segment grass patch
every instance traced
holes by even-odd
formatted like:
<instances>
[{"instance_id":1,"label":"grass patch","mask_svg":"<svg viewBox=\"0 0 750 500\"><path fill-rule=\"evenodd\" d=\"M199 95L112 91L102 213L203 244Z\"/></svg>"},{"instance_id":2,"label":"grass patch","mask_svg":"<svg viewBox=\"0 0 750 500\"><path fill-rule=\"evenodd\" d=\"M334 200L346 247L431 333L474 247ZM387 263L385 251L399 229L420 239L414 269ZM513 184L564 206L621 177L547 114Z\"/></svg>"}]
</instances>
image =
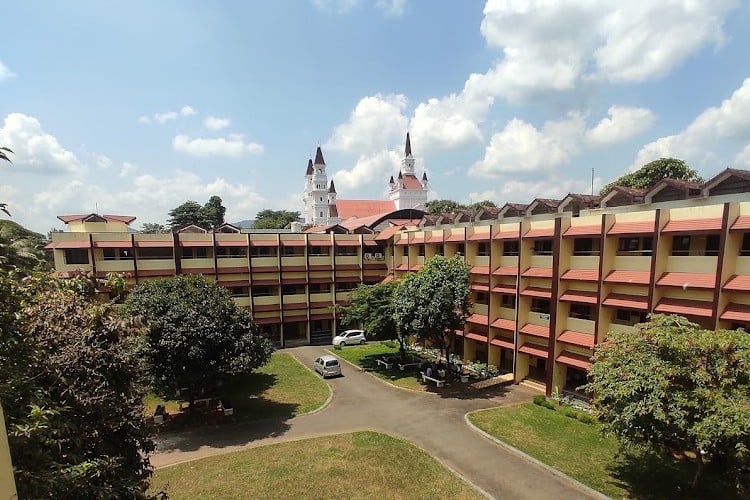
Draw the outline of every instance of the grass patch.
<instances>
[{"instance_id":1,"label":"grass patch","mask_svg":"<svg viewBox=\"0 0 750 500\"><path fill-rule=\"evenodd\" d=\"M255 498L282 499L292 498L389 499L432 499L436 498L479 499L483 497L426 453L406 441L383 434L365 431L265 446L204 459L157 470L152 479L152 493L166 488L171 499L209 498L214 499Z\"/></svg>"},{"instance_id":2,"label":"grass patch","mask_svg":"<svg viewBox=\"0 0 750 500\"><path fill-rule=\"evenodd\" d=\"M700 491L691 492L689 487L694 469L694 463L648 454L637 456L627 456L619 454L617 441L612 437L602 437L598 423L586 424L566 416L563 412L553 411L532 403L521 405L473 412L469 417L472 423L484 431L589 486L613 498L740 498L736 490L722 477L706 472Z\"/></svg>"},{"instance_id":3,"label":"grass patch","mask_svg":"<svg viewBox=\"0 0 750 500\"><path fill-rule=\"evenodd\" d=\"M322 406L330 395L328 385L289 354L276 352L272 355L268 364L248 375L234 378L214 395L230 401L234 408L234 415L218 419L210 418L211 423L218 423L254 420L276 417L291 417L310 412ZM178 406L177 399L162 398L150 393L144 400L147 414L152 415L157 404L165 404L168 412L176 417L165 426L167 430L208 423L198 416L189 422L182 414L178 414Z\"/></svg>"},{"instance_id":4,"label":"grass patch","mask_svg":"<svg viewBox=\"0 0 750 500\"><path fill-rule=\"evenodd\" d=\"M419 370L415 367L407 367L407 369L402 371L395 364L392 369L386 370L383 366L378 364L376 360L385 356L398 356L399 351L398 344L392 347L385 342L370 342L364 345L348 346L339 350L333 349L332 353L386 381L400 387L421 391L425 391L426 387L422 384L418 376Z\"/></svg>"}]
</instances>

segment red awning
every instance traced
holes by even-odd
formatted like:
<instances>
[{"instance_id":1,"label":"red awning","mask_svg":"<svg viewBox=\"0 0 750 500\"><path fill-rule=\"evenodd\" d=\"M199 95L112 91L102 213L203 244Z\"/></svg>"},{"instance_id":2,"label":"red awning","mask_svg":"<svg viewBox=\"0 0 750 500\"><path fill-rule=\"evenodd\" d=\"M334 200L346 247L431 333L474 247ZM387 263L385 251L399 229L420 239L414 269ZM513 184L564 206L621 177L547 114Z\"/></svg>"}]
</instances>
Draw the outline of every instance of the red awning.
<instances>
[{"instance_id":1,"label":"red awning","mask_svg":"<svg viewBox=\"0 0 750 500\"><path fill-rule=\"evenodd\" d=\"M490 236L489 232L484 232L482 233L475 233L468 237L467 239L471 241L488 241L490 240Z\"/></svg>"},{"instance_id":2,"label":"red awning","mask_svg":"<svg viewBox=\"0 0 750 500\"><path fill-rule=\"evenodd\" d=\"M490 325L493 327L511 331L515 331L515 322L516 321L502 318L498 318Z\"/></svg>"},{"instance_id":3,"label":"red awning","mask_svg":"<svg viewBox=\"0 0 750 500\"><path fill-rule=\"evenodd\" d=\"M750 276L744 275L735 275L722 287L726 290L733 291L750 291Z\"/></svg>"},{"instance_id":4,"label":"red awning","mask_svg":"<svg viewBox=\"0 0 750 500\"><path fill-rule=\"evenodd\" d=\"M463 337L464 335L464 334L463 330L456 330L454 331L455 335Z\"/></svg>"},{"instance_id":5,"label":"red awning","mask_svg":"<svg viewBox=\"0 0 750 500\"><path fill-rule=\"evenodd\" d=\"M154 240L135 240L135 246L139 248L173 248L173 241L168 241L160 240L162 241Z\"/></svg>"},{"instance_id":6,"label":"red awning","mask_svg":"<svg viewBox=\"0 0 750 500\"><path fill-rule=\"evenodd\" d=\"M653 221L637 221L633 222L616 222L610 229L607 234L610 235L615 235L646 234L654 232L655 222Z\"/></svg>"},{"instance_id":7,"label":"red awning","mask_svg":"<svg viewBox=\"0 0 750 500\"><path fill-rule=\"evenodd\" d=\"M595 336L591 334L569 330L564 330L558 338L558 341L591 349L593 349L595 342Z\"/></svg>"},{"instance_id":8,"label":"red awning","mask_svg":"<svg viewBox=\"0 0 750 500\"><path fill-rule=\"evenodd\" d=\"M509 276L517 276L518 272L518 268L514 266L508 266L502 267L502 266L493 271L492 275Z\"/></svg>"},{"instance_id":9,"label":"red awning","mask_svg":"<svg viewBox=\"0 0 750 500\"><path fill-rule=\"evenodd\" d=\"M249 281L247 280L237 280L235 281L217 281L216 284L221 286L228 287L245 287L249 286Z\"/></svg>"},{"instance_id":10,"label":"red awning","mask_svg":"<svg viewBox=\"0 0 750 500\"><path fill-rule=\"evenodd\" d=\"M393 281L394 277L392 274L388 274L381 282L383 284L385 284L390 282Z\"/></svg>"},{"instance_id":11,"label":"red awning","mask_svg":"<svg viewBox=\"0 0 750 500\"><path fill-rule=\"evenodd\" d=\"M602 303L606 306L619 308L648 311L648 298L645 296L641 296L621 294L609 294Z\"/></svg>"},{"instance_id":12,"label":"red awning","mask_svg":"<svg viewBox=\"0 0 750 500\"><path fill-rule=\"evenodd\" d=\"M178 244L182 247L213 247L213 240L180 240Z\"/></svg>"},{"instance_id":13,"label":"red awning","mask_svg":"<svg viewBox=\"0 0 750 500\"><path fill-rule=\"evenodd\" d=\"M529 323L520 328L518 332L525 334L545 338L549 337L549 326L544 326L532 324Z\"/></svg>"},{"instance_id":14,"label":"red awning","mask_svg":"<svg viewBox=\"0 0 750 500\"><path fill-rule=\"evenodd\" d=\"M335 244L336 246L349 247L356 247L360 246L360 244L359 240L337 240L339 239L335 240Z\"/></svg>"},{"instance_id":15,"label":"red awning","mask_svg":"<svg viewBox=\"0 0 750 500\"><path fill-rule=\"evenodd\" d=\"M322 313L318 314L312 314L310 315L310 319L311 321L322 320L329 320L333 318L333 317L332 313Z\"/></svg>"},{"instance_id":16,"label":"red awning","mask_svg":"<svg viewBox=\"0 0 750 500\"><path fill-rule=\"evenodd\" d=\"M485 266L475 266L470 269L470 273L473 274L479 274L488 275L490 272L490 268Z\"/></svg>"},{"instance_id":17,"label":"red awning","mask_svg":"<svg viewBox=\"0 0 750 500\"><path fill-rule=\"evenodd\" d=\"M712 317L712 303L710 302L685 299L664 298L655 306L654 311L659 313L683 315L705 317Z\"/></svg>"},{"instance_id":18,"label":"red awning","mask_svg":"<svg viewBox=\"0 0 750 500\"><path fill-rule=\"evenodd\" d=\"M731 228L732 231L738 231L742 230L745 231L750 230L750 215L740 215L732 225Z\"/></svg>"},{"instance_id":19,"label":"red awning","mask_svg":"<svg viewBox=\"0 0 750 500\"><path fill-rule=\"evenodd\" d=\"M560 278L564 280L587 281L591 281L595 282L599 280L599 273L598 269L570 269L564 273Z\"/></svg>"},{"instance_id":20,"label":"red awning","mask_svg":"<svg viewBox=\"0 0 750 500\"><path fill-rule=\"evenodd\" d=\"M281 282L285 285L300 285L307 284L308 282L307 278L282 278Z\"/></svg>"},{"instance_id":21,"label":"red awning","mask_svg":"<svg viewBox=\"0 0 750 500\"><path fill-rule=\"evenodd\" d=\"M378 244L376 241L372 240L363 240L363 244L366 246L372 246L370 247L378 246Z\"/></svg>"},{"instance_id":22,"label":"red awning","mask_svg":"<svg viewBox=\"0 0 750 500\"><path fill-rule=\"evenodd\" d=\"M663 286L680 287L684 289L691 288L713 289L716 284L716 274L710 274L686 273L678 272L665 272L657 282L657 286Z\"/></svg>"},{"instance_id":23,"label":"red awning","mask_svg":"<svg viewBox=\"0 0 750 500\"><path fill-rule=\"evenodd\" d=\"M420 264L419 264L415 264L408 269L411 271L418 271L424 266Z\"/></svg>"},{"instance_id":24,"label":"red awning","mask_svg":"<svg viewBox=\"0 0 750 500\"><path fill-rule=\"evenodd\" d=\"M464 234L451 234L446 237L444 241L447 242L462 242L466 239L465 238Z\"/></svg>"},{"instance_id":25,"label":"red awning","mask_svg":"<svg viewBox=\"0 0 750 500\"><path fill-rule=\"evenodd\" d=\"M281 245L287 247L301 247L306 245L306 241L299 239L291 239L287 240L281 240Z\"/></svg>"},{"instance_id":26,"label":"red awning","mask_svg":"<svg viewBox=\"0 0 750 500\"><path fill-rule=\"evenodd\" d=\"M361 280L360 276L338 276L337 274L336 281L336 282L349 283L357 283L361 282Z\"/></svg>"},{"instance_id":27,"label":"red awning","mask_svg":"<svg viewBox=\"0 0 750 500\"><path fill-rule=\"evenodd\" d=\"M275 273L279 272L279 267L277 266L257 266L252 268L252 272L255 273Z\"/></svg>"},{"instance_id":28,"label":"red awning","mask_svg":"<svg viewBox=\"0 0 750 500\"><path fill-rule=\"evenodd\" d=\"M514 350L515 346L512 340L505 339L496 337L491 340L490 339L490 344L496 346L507 349L512 350Z\"/></svg>"},{"instance_id":29,"label":"red awning","mask_svg":"<svg viewBox=\"0 0 750 500\"><path fill-rule=\"evenodd\" d=\"M551 290L537 287L528 287L520 292L521 295L526 296L542 298L551 299Z\"/></svg>"},{"instance_id":30,"label":"red awning","mask_svg":"<svg viewBox=\"0 0 750 500\"><path fill-rule=\"evenodd\" d=\"M488 339L487 335L472 332L468 332L467 334L466 332L465 338L473 340L479 342L486 343Z\"/></svg>"},{"instance_id":31,"label":"red awning","mask_svg":"<svg viewBox=\"0 0 750 500\"><path fill-rule=\"evenodd\" d=\"M572 226L567 229L563 235L563 236L567 237L578 236L586 236L597 237L601 235L601 228L602 230L600 223L595 225Z\"/></svg>"},{"instance_id":32,"label":"red awning","mask_svg":"<svg viewBox=\"0 0 750 500\"><path fill-rule=\"evenodd\" d=\"M396 245L408 245L409 241L407 236L404 236L395 242Z\"/></svg>"},{"instance_id":33,"label":"red awning","mask_svg":"<svg viewBox=\"0 0 750 500\"><path fill-rule=\"evenodd\" d=\"M94 248L131 248L132 244L131 240L121 240L119 241L94 241Z\"/></svg>"},{"instance_id":34,"label":"red awning","mask_svg":"<svg viewBox=\"0 0 750 500\"><path fill-rule=\"evenodd\" d=\"M308 239L308 246L328 247L332 246L332 243L330 239Z\"/></svg>"},{"instance_id":35,"label":"red awning","mask_svg":"<svg viewBox=\"0 0 750 500\"><path fill-rule=\"evenodd\" d=\"M246 239L241 241L237 240L220 240L216 239L216 247L248 247Z\"/></svg>"},{"instance_id":36,"label":"red awning","mask_svg":"<svg viewBox=\"0 0 750 500\"><path fill-rule=\"evenodd\" d=\"M729 303L720 317L723 320L727 320L745 322L750 322L750 305L733 303Z\"/></svg>"},{"instance_id":37,"label":"red awning","mask_svg":"<svg viewBox=\"0 0 750 500\"><path fill-rule=\"evenodd\" d=\"M254 318L254 322L259 325L274 324L280 324L282 320L278 317L265 317L263 318Z\"/></svg>"},{"instance_id":38,"label":"red awning","mask_svg":"<svg viewBox=\"0 0 750 500\"><path fill-rule=\"evenodd\" d=\"M510 240L519 238L519 234L518 231L502 231L498 233L496 233L493 237L493 239L497 240L502 239L508 239Z\"/></svg>"},{"instance_id":39,"label":"red awning","mask_svg":"<svg viewBox=\"0 0 750 500\"><path fill-rule=\"evenodd\" d=\"M507 285L499 284L492 288L492 291L498 293L514 295L516 294L516 289L515 285Z\"/></svg>"},{"instance_id":40,"label":"red awning","mask_svg":"<svg viewBox=\"0 0 750 500\"><path fill-rule=\"evenodd\" d=\"M568 290L567 290L560 296L559 300L562 301L579 303L590 304L596 304L598 295L596 291Z\"/></svg>"},{"instance_id":41,"label":"red awning","mask_svg":"<svg viewBox=\"0 0 750 500\"><path fill-rule=\"evenodd\" d=\"M489 322L488 316L484 315L476 314L471 314L466 320L467 323L472 323L482 325L487 325Z\"/></svg>"},{"instance_id":42,"label":"red awning","mask_svg":"<svg viewBox=\"0 0 750 500\"><path fill-rule=\"evenodd\" d=\"M280 284L278 279L253 279L252 281L252 285L255 286L271 286L278 285Z\"/></svg>"},{"instance_id":43,"label":"red awning","mask_svg":"<svg viewBox=\"0 0 750 500\"><path fill-rule=\"evenodd\" d=\"M428 243L441 243L443 242L443 238L442 234L437 234L439 235L433 235L429 237L426 241Z\"/></svg>"},{"instance_id":44,"label":"red awning","mask_svg":"<svg viewBox=\"0 0 750 500\"><path fill-rule=\"evenodd\" d=\"M481 292L488 292L489 290L489 285L479 284L473 284L469 287L472 291Z\"/></svg>"},{"instance_id":45,"label":"red awning","mask_svg":"<svg viewBox=\"0 0 750 500\"><path fill-rule=\"evenodd\" d=\"M590 370L591 364L590 357L566 351L563 351L556 359L556 361L562 364L576 368L584 370Z\"/></svg>"},{"instance_id":46,"label":"red awning","mask_svg":"<svg viewBox=\"0 0 750 500\"><path fill-rule=\"evenodd\" d=\"M399 271L408 271L409 269L409 268L408 264L402 264L398 266L395 269Z\"/></svg>"},{"instance_id":47,"label":"red awning","mask_svg":"<svg viewBox=\"0 0 750 500\"><path fill-rule=\"evenodd\" d=\"M56 242L52 244L51 248L58 249L79 249L90 248L90 243L88 239L82 240L64 241Z\"/></svg>"},{"instance_id":48,"label":"red awning","mask_svg":"<svg viewBox=\"0 0 750 500\"><path fill-rule=\"evenodd\" d=\"M304 315L284 316L284 323L293 323L306 322L307 320L307 316L306 314Z\"/></svg>"},{"instance_id":49,"label":"red awning","mask_svg":"<svg viewBox=\"0 0 750 500\"><path fill-rule=\"evenodd\" d=\"M256 240L252 239L250 241L250 245L254 247L273 247L278 246L278 241L275 239L272 240L268 239L260 239Z\"/></svg>"},{"instance_id":50,"label":"red awning","mask_svg":"<svg viewBox=\"0 0 750 500\"><path fill-rule=\"evenodd\" d=\"M523 277L550 278L552 277L552 268L542 268L530 267L525 270L522 274Z\"/></svg>"},{"instance_id":51,"label":"red awning","mask_svg":"<svg viewBox=\"0 0 750 500\"><path fill-rule=\"evenodd\" d=\"M532 344L524 344L518 348L518 352L537 357L544 359L547 359L548 355L547 348L539 346Z\"/></svg>"},{"instance_id":52,"label":"red awning","mask_svg":"<svg viewBox=\"0 0 750 500\"><path fill-rule=\"evenodd\" d=\"M614 270L604 280L605 282L610 283L641 285L648 285L650 282L650 272L646 271Z\"/></svg>"},{"instance_id":53,"label":"red awning","mask_svg":"<svg viewBox=\"0 0 750 500\"><path fill-rule=\"evenodd\" d=\"M424 244L425 242L424 236L423 235L421 236L415 236L410 242L410 244Z\"/></svg>"},{"instance_id":54,"label":"red awning","mask_svg":"<svg viewBox=\"0 0 750 500\"><path fill-rule=\"evenodd\" d=\"M662 233L684 233L686 234L712 232L720 232L722 227L722 218L712 218L708 219L673 220L667 222L666 226L662 229Z\"/></svg>"},{"instance_id":55,"label":"red awning","mask_svg":"<svg viewBox=\"0 0 750 500\"><path fill-rule=\"evenodd\" d=\"M553 237L554 233L554 227L549 227L543 228L532 229L527 232L523 235L523 238L549 238Z\"/></svg>"}]
</instances>

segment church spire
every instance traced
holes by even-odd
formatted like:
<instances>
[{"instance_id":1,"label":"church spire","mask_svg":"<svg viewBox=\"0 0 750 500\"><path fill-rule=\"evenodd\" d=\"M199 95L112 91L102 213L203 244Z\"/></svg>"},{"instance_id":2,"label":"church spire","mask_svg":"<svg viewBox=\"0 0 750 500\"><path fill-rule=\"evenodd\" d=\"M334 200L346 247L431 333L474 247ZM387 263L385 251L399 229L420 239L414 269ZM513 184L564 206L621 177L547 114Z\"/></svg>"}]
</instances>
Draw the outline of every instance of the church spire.
<instances>
[{"instance_id":1,"label":"church spire","mask_svg":"<svg viewBox=\"0 0 750 500\"><path fill-rule=\"evenodd\" d=\"M330 185L330 189L329 187L328 193L336 193L335 185L333 180L331 180Z\"/></svg>"},{"instance_id":2,"label":"church spire","mask_svg":"<svg viewBox=\"0 0 750 500\"><path fill-rule=\"evenodd\" d=\"M405 157L413 156L412 155L412 153L410 139L410 135L408 131L406 135L405 153Z\"/></svg>"},{"instance_id":3,"label":"church spire","mask_svg":"<svg viewBox=\"0 0 750 500\"><path fill-rule=\"evenodd\" d=\"M312 159L309 159L308 162L306 173L305 175L308 176L313 175L313 164Z\"/></svg>"},{"instance_id":4,"label":"church spire","mask_svg":"<svg viewBox=\"0 0 750 500\"><path fill-rule=\"evenodd\" d=\"M316 152L314 163L314 165L325 165L325 163L322 152L320 146L318 146Z\"/></svg>"}]
</instances>

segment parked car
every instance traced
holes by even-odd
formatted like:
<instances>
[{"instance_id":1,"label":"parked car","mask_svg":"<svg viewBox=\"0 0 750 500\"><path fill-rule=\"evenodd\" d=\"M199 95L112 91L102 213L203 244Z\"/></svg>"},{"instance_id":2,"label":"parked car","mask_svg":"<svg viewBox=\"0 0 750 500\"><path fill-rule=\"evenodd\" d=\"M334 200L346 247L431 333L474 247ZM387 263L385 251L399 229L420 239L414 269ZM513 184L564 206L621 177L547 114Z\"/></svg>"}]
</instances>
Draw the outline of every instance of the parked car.
<instances>
[{"instance_id":1,"label":"parked car","mask_svg":"<svg viewBox=\"0 0 750 500\"><path fill-rule=\"evenodd\" d=\"M334 337L333 342L334 345L344 346L348 345L365 344L366 342L366 338L363 330L352 329L354 330L348 330Z\"/></svg>"},{"instance_id":2,"label":"parked car","mask_svg":"<svg viewBox=\"0 0 750 500\"><path fill-rule=\"evenodd\" d=\"M317 358L314 362L314 370L325 378L331 376L341 376L341 367L337 358L330 355L325 355Z\"/></svg>"}]
</instances>

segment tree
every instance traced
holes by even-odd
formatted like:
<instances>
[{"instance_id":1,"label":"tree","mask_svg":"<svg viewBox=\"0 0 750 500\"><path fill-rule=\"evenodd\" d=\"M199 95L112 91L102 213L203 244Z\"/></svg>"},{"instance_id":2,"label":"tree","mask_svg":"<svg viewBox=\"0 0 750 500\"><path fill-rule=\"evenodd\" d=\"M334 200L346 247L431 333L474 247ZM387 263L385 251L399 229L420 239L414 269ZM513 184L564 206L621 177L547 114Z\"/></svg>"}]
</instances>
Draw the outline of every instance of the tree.
<instances>
[{"instance_id":1,"label":"tree","mask_svg":"<svg viewBox=\"0 0 750 500\"><path fill-rule=\"evenodd\" d=\"M426 211L431 214L452 213L459 209L466 208L465 206L456 202L452 200L443 199L441 200L434 200L428 201L425 205Z\"/></svg>"},{"instance_id":2,"label":"tree","mask_svg":"<svg viewBox=\"0 0 750 500\"><path fill-rule=\"evenodd\" d=\"M648 189L664 178L669 178L699 183L704 181L684 160L673 158L660 158L644 165L636 171L626 174L614 181L606 185L601 189L599 194L602 196L606 195L615 186L622 186L640 189Z\"/></svg>"},{"instance_id":3,"label":"tree","mask_svg":"<svg viewBox=\"0 0 750 500\"><path fill-rule=\"evenodd\" d=\"M218 196L215 195L210 197L209 201L202 207L202 214L204 221L210 225L210 227L216 227L225 223L224 218L226 210L222 203L222 199Z\"/></svg>"},{"instance_id":4,"label":"tree","mask_svg":"<svg viewBox=\"0 0 750 500\"><path fill-rule=\"evenodd\" d=\"M594 394L593 403L604 426L604 431L615 435L623 448L644 447L658 451L693 451L698 460L692 486L697 487L707 459L738 471L750 464L750 337L745 331L707 331L679 316L653 315L649 323L638 325L635 332L611 332L606 341L596 349L593 364L589 372L590 383L582 388Z\"/></svg>"},{"instance_id":5,"label":"tree","mask_svg":"<svg viewBox=\"0 0 750 500\"><path fill-rule=\"evenodd\" d=\"M44 236L29 230L11 220L0 220L0 266L7 270L14 269L18 272L29 273L34 270L47 271L52 270L52 257L50 253L44 251L46 240Z\"/></svg>"},{"instance_id":6,"label":"tree","mask_svg":"<svg viewBox=\"0 0 750 500\"><path fill-rule=\"evenodd\" d=\"M469 204L466 208L476 211L480 210L481 208L490 207L496 207L496 205L493 201L489 200L485 200L477 202L476 202Z\"/></svg>"},{"instance_id":7,"label":"tree","mask_svg":"<svg viewBox=\"0 0 750 500\"><path fill-rule=\"evenodd\" d=\"M190 200L171 210L168 214L170 217L168 223L172 229L173 228L185 224L195 224L201 227L205 227L202 214L202 208L200 204L194 201Z\"/></svg>"},{"instance_id":8,"label":"tree","mask_svg":"<svg viewBox=\"0 0 750 500\"><path fill-rule=\"evenodd\" d=\"M268 209L265 209L257 213L255 222L253 224L253 229L282 229L292 222L299 220L300 216L299 211L292 211L282 210L276 211Z\"/></svg>"},{"instance_id":9,"label":"tree","mask_svg":"<svg viewBox=\"0 0 750 500\"><path fill-rule=\"evenodd\" d=\"M349 306L345 308L342 320L342 325L362 325L367 334L376 339L398 339L402 356L405 357L405 337L401 336L394 317L394 294L397 285L396 281L371 285L360 285L349 294Z\"/></svg>"},{"instance_id":10,"label":"tree","mask_svg":"<svg viewBox=\"0 0 750 500\"><path fill-rule=\"evenodd\" d=\"M143 223L139 232L144 233L156 234L167 233L170 231L169 228L162 224L158 223Z\"/></svg>"},{"instance_id":11,"label":"tree","mask_svg":"<svg viewBox=\"0 0 750 500\"><path fill-rule=\"evenodd\" d=\"M151 471L147 455L154 450L152 428L145 419L142 400L145 392L145 366L137 355L140 338L137 329L117 315L109 304L94 304L87 298L71 292L71 288L41 275L18 280L12 272L0 271L0 400L5 412L8 436L19 498L145 498Z\"/></svg>"},{"instance_id":12,"label":"tree","mask_svg":"<svg viewBox=\"0 0 750 500\"><path fill-rule=\"evenodd\" d=\"M425 340L445 354L445 359L449 360L455 340L455 331L463 328L470 307L469 292L469 266L458 256L454 256L449 259L441 256L434 256L417 272L408 274L398 284L394 297L395 308L394 319L401 329L403 335L412 336Z\"/></svg>"},{"instance_id":13,"label":"tree","mask_svg":"<svg viewBox=\"0 0 750 500\"><path fill-rule=\"evenodd\" d=\"M3 160L12 163L7 153L14 153L11 149L7 147L0 147L0 160ZM9 216L11 215L7 208L7 203L0 202L0 210L7 214Z\"/></svg>"},{"instance_id":14,"label":"tree","mask_svg":"<svg viewBox=\"0 0 750 500\"><path fill-rule=\"evenodd\" d=\"M124 307L129 314L143 318L147 324L146 358L151 367L155 389L165 394L170 394L179 389L185 387L201 390L214 390L226 377L248 373L267 362L273 350L271 342L260 336L250 314L236 306L228 291L199 275L192 275L145 282L134 288L125 300Z\"/></svg>"}]
</instances>

